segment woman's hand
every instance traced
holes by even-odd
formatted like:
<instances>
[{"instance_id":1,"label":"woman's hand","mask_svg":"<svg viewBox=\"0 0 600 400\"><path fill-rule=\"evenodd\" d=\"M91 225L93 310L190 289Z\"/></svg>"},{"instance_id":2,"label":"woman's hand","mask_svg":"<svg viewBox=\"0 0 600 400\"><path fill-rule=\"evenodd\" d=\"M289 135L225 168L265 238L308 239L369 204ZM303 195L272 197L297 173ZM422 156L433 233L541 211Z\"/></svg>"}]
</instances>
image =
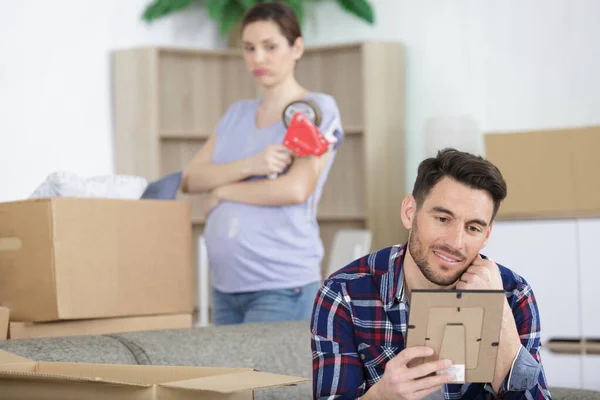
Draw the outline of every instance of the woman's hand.
<instances>
[{"instance_id":1,"label":"woman's hand","mask_svg":"<svg viewBox=\"0 0 600 400\"><path fill-rule=\"evenodd\" d=\"M280 144L272 144L274 145L269 145L261 152L250 158L252 174L260 176L265 175L282 173L292 162L292 154L286 147Z\"/></svg>"},{"instance_id":2,"label":"woman's hand","mask_svg":"<svg viewBox=\"0 0 600 400\"><path fill-rule=\"evenodd\" d=\"M216 196L215 190L208 192L204 202L204 214L205 220L217 205L218 206L221 201L217 195Z\"/></svg>"}]
</instances>

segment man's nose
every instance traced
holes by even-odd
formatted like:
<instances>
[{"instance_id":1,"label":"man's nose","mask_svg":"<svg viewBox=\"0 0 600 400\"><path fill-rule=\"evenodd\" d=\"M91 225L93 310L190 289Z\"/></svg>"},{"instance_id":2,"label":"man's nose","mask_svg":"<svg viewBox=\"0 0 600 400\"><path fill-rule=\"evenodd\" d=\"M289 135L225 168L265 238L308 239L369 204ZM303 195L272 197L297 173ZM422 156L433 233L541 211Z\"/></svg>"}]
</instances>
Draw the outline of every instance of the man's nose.
<instances>
[{"instance_id":1,"label":"man's nose","mask_svg":"<svg viewBox=\"0 0 600 400\"><path fill-rule=\"evenodd\" d=\"M452 226L449 230L446 236L446 244L452 248L457 251L461 251L463 247L464 241L464 231L462 227L456 226Z\"/></svg>"}]
</instances>

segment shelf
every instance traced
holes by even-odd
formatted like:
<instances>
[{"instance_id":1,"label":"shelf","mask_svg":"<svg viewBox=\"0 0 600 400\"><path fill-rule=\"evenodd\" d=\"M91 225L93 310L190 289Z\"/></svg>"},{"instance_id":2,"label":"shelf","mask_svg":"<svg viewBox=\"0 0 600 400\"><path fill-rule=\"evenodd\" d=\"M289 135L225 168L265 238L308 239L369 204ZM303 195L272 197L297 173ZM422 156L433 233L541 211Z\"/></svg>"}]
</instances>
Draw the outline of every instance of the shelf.
<instances>
[{"instance_id":1,"label":"shelf","mask_svg":"<svg viewBox=\"0 0 600 400\"><path fill-rule=\"evenodd\" d=\"M326 254L336 232L342 229L372 229L374 247L380 247L406 237L397 208L405 196L404 181L404 58L402 44L374 41L348 43L339 43L307 48L296 70L298 82L312 91L329 94L334 98L340 111L345 137L332 166L319 203L318 220ZM260 88L250 74L239 49L218 50L161 46L116 50L113 55L116 172L137 175L153 180L185 168L203 146L230 105L239 100L260 97ZM191 221L195 235L200 234L205 223L202 212L203 196L179 196L191 203Z\"/></svg>"},{"instance_id":2,"label":"shelf","mask_svg":"<svg viewBox=\"0 0 600 400\"><path fill-rule=\"evenodd\" d=\"M544 347L552 352L562 354L600 354L600 338L589 338L567 339L556 338L558 339L551 339L544 344Z\"/></svg>"},{"instance_id":3,"label":"shelf","mask_svg":"<svg viewBox=\"0 0 600 400\"><path fill-rule=\"evenodd\" d=\"M211 132L194 131L184 130L165 130L159 132L159 137L163 140L205 140L210 136Z\"/></svg>"},{"instance_id":4,"label":"shelf","mask_svg":"<svg viewBox=\"0 0 600 400\"><path fill-rule=\"evenodd\" d=\"M326 223L347 222L352 222L352 223L356 222L360 223L361 222L366 222L367 219L366 216L348 215L317 215L317 221ZM205 222L204 218L193 216L192 219L192 225L203 225Z\"/></svg>"},{"instance_id":5,"label":"shelf","mask_svg":"<svg viewBox=\"0 0 600 400\"><path fill-rule=\"evenodd\" d=\"M344 221L353 222L357 222L366 221L366 215L324 215L320 214L316 216L319 222L346 222Z\"/></svg>"},{"instance_id":6,"label":"shelf","mask_svg":"<svg viewBox=\"0 0 600 400\"><path fill-rule=\"evenodd\" d=\"M592 210L580 210L572 209L543 211L515 212L509 211L504 213L501 208L497 215L496 220L499 221L512 221L535 220L560 220L583 219L587 219L600 218L600 209Z\"/></svg>"},{"instance_id":7,"label":"shelf","mask_svg":"<svg viewBox=\"0 0 600 400\"><path fill-rule=\"evenodd\" d=\"M241 49L203 49L195 47L171 46L154 46L152 47L135 47L138 49L157 50L162 56L167 55L174 55L196 57L229 57L240 58L241 54ZM313 53L317 53L348 50L360 51L365 42L357 41L355 42L349 42L335 43L313 46L305 49L305 53L309 54Z\"/></svg>"},{"instance_id":8,"label":"shelf","mask_svg":"<svg viewBox=\"0 0 600 400\"><path fill-rule=\"evenodd\" d=\"M163 140L205 140L210 136L211 132L201 131L179 130L163 130L159 132L159 137ZM353 136L362 135L364 131L362 127L356 126L348 126L344 127L344 131L345 135L349 136Z\"/></svg>"},{"instance_id":9,"label":"shelf","mask_svg":"<svg viewBox=\"0 0 600 400\"><path fill-rule=\"evenodd\" d=\"M364 128L360 126L346 126L348 127L344 127L344 134L348 136L358 135L362 135L364 132Z\"/></svg>"}]
</instances>

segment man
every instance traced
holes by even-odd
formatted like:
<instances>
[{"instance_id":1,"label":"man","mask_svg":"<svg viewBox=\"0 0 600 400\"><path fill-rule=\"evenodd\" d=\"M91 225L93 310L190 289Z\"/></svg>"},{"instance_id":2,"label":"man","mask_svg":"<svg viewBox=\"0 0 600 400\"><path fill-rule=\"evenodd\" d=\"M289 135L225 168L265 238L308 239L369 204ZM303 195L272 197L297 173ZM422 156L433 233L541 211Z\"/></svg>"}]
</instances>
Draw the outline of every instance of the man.
<instances>
[{"instance_id":1,"label":"man","mask_svg":"<svg viewBox=\"0 0 600 400\"><path fill-rule=\"evenodd\" d=\"M316 298L311 322L313 359L313 390L317 399L471 399L500 398L517 399L550 399L539 352L540 340L540 321L536 301L531 288L525 280L510 270L478 254L489 239L494 219L507 191L503 177L495 166L481 157L447 148L421 163L412 193L404 199L401 210L403 223L409 231L408 243L383 249L358 259L335 273L324 282ZM497 361L493 381L485 384L476 383L452 384L453 374L441 372L452 364L447 360L439 360L409 368L410 360L431 355L433 351L426 347L405 348L407 322L412 289L505 290L506 298L502 319Z\"/></svg>"}]
</instances>

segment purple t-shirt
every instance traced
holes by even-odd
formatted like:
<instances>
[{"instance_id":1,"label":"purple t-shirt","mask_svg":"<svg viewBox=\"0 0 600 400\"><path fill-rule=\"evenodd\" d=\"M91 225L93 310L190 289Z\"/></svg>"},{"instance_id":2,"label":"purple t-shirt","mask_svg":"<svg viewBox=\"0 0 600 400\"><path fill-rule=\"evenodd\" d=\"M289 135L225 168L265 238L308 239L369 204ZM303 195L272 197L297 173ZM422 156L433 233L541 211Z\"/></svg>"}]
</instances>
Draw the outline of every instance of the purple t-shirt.
<instances>
[{"instance_id":1,"label":"purple t-shirt","mask_svg":"<svg viewBox=\"0 0 600 400\"><path fill-rule=\"evenodd\" d=\"M319 178L315 190L308 200L301 204L280 206L259 206L233 202L223 202L216 207L207 218L204 234L206 241L212 286L220 291L229 293L298 287L321 280L321 264L323 256L323 247L316 217L318 204L322 190L335 156L335 150L328 164ZM260 99L247 99L232 104L216 127L217 138L212 157L212 163L227 163L249 157L262 151L268 144L281 144L287 130L282 120L262 129L257 128L255 122ZM341 121L337 105L333 97L327 94L311 92L305 98L318 103L322 113L322 121L319 127L323 131L336 118ZM343 135L341 126L336 134L340 141Z\"/></svg>"}]
</instances>

